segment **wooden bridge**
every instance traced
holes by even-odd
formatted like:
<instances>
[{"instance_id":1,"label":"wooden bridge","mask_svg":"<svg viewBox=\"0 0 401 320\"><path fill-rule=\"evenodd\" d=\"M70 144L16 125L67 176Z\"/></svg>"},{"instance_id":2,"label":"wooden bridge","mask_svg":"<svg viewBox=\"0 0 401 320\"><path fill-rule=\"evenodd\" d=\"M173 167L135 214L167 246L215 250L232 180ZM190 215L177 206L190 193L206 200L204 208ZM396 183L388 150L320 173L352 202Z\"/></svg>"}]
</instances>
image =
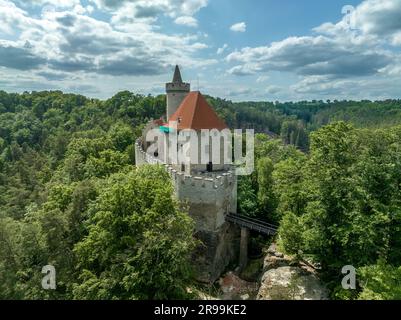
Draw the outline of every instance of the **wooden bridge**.
<instances>
[{"instance_id":1,"label":"wooden bridge","mask_svg":"<svg viewBox=\"0 0 401 320\"><path fill-rule=\"evenodd\" d=\"M277 232L278 227L275 225L259 220L251 218L246 216L230 213L226 218L226 220L239 226L242 228L247 228L247 229L255 231L259 233L271 236L274 236Z\"/></svg>"},{"instance_id":2,"label":"wooden bridge","mask_svg":"<svg viewBox=\"0 0 401 320\"><path fill-rule=\"evenodd\" d=\"M248 253L249 231L251 230L263 234L270 236L274 236L277 232L278 226L259 220L251 218L246 216L231 213L226 216L227 221L237 225L241 228L240 250L239 265L240 270L242 270L246 267L248 259Z\"/></svg>"}]
</instances>

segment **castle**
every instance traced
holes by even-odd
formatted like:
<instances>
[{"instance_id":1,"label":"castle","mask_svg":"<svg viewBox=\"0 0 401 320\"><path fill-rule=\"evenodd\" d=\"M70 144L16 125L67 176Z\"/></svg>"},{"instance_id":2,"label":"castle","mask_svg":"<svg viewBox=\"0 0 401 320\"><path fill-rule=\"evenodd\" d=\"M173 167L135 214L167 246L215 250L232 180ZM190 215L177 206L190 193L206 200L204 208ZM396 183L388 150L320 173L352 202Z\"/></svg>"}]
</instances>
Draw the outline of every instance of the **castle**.
<instances>
[{"instance_id":1,"label":"castle","mask_svg":"<svg viewBox=\"0 0 401 320\"><path fill-rule=\"evenodd\" d=\"M238 255L239 247L239 228L226 220L228 214L237 212L237 178L231 165L224 164L224 143L220 144L219 151L220 162L215 160L215 149L211 148L211 141L206 141L206 150L201 150L205 146L200 142L205 140L203 130L222 132L229 129L224 122L218 116L199 91L191 92L189 83L183 83L179 66L176 66L172 82L166 84L167 103L166 110L166 119L154 120L148 123L143 132L142 138L136 142L136 165L151 164L163 164L169 173L173 183L176 197L189 210L189 214L195 222L195 235L202 243L194 254L194 264L197 269L197 279L206 282L213 282L218 278L231 262L235 261ZM190 155L196 154L199 160L180 163L172 161L169 157L169 151L184 146L172 136L186 130L192 130L195 134L195 140L194 149L189 151ZM157 146L152 148L151 142L147 141L148 134L155 131L161 133L157 138ZM208 157L200 161L201 151Z\"/></svg>"}]
</instances>

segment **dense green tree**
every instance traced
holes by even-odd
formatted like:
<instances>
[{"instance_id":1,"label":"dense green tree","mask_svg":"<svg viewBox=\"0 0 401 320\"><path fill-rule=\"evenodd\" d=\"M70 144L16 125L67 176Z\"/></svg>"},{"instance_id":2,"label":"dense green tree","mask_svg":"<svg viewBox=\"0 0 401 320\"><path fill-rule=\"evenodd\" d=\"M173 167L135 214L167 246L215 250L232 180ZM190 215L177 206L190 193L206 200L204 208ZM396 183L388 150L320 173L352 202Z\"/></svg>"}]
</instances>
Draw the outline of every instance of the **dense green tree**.
<instances>
[{"instance_id":1,"label":"dense green tree","mask_svg":"<svg viewBox=\"0 0 401 320\"><path fill-rule=\"evenodd\" d=\"M291 255L300 256L305 247L304 243L303 230L304 226L302 222L300 217L291 212L287 212L283 217L280 224L279 233L279 244L285 252Z\"/></svg>"},{"instance_id":2,"label":"dense green tree","mask_svg":"<svg viewBox=\"0 0 401 320\"><path fill-rule=\"evenodd\" d=\"M258 217L258 206L257 191L255 190L253 181L251 176L244 176L240 177L238 185L238 210L240 214L252 217Z\"/></svg>"},{"instance_id":3,"label":"dense green tree","mask_svg":"<svg viewBox=\"0 0 401 320\"><path fill-rule=\"evenodd\" d=\"M260 158L257 163L257 176L258 190L257 195L259 216L265 216L266 220L270 220L272 222L277 222L276 212L277 202L276 196L274 192L273 172L274 168L273 161L269 158Z\"/></svg>"},{"instance_id":4,"label":"dense green tree","mask_svg":"<svg viewBox=\"0 0 401 320\"><path fill-rule=\"evenodd\" d=\"M102 189L96 201L91 207L92 223L89 228L89 235L75 247L80 271L80 283L75 286L74 291L75 298L82 299L140 299L181 298L186 296L185 286L190 276L189 258L195 242L192 237L193 228L191 220L185 213L180 211L178 204L172 197L172 185L168 183L168 175L163 168L151 167L143 167L128 174L117 174L109 178L106 186Z\"/></svg>"},{"instance_id":5,"label":"dense green tree","mask_svg":"<svg viewBox=\"0 0 401 320\"><path fill-rule=\"evenodd\" d=\"M363 270L365 266L371 266L375 271L377 261L386 261L388 268L399 266L401 243L399 225L401 225L399 204L400 198L399 187L400 170L399 153L401 141L398 128L375 131L358 130L342 121L325 127L311 135L310 154L306 160L298 161L291 159L277 165L274 175L276 191L280 196L279 210L283 215L279 233L282 245L290 253L301 252L314 255L317 261L321 262L324 271L338 282L339 271L345 265L352 265ZM396 284L397 278L392 282L383 278L383 283ZM361 297L368 298L369 287ZM374 275L367 268L366 275ZM284 190L287 183L293 185ZM294 224L299 231L297 235ZM337 291L336 296L342 295Z\"/></svg>"},{"instance_id":6,"label":"dense green tree","mask_svg":"<svg viewBox=\"0 0 401 320\"><path fill-rule=\"evenodd\" d=\"M360 269L358 273L360 278L359 283L362 288L362 290L358 298L362 300L401 300L401 267L394 267L383 262L380 262L379 264L371 266L367 266Z\"/></svg>"},{"instance_id":7,"label":"dense green tree","mask_svg":"<svg viewBox=\"0 0 401 320\"><path fill-rule=\"evenodd\" d=\"M308 186L305 184L306 174L305 170L306 158L303 154L299 154L298 157L292 157L277 164L273 173L274 185L274 190L278 199L278 206L277 210L278 216L282 216L285 212L291 212L298 216L304 215L310 193L307 189Z\"/></svg>"}]
</instances>

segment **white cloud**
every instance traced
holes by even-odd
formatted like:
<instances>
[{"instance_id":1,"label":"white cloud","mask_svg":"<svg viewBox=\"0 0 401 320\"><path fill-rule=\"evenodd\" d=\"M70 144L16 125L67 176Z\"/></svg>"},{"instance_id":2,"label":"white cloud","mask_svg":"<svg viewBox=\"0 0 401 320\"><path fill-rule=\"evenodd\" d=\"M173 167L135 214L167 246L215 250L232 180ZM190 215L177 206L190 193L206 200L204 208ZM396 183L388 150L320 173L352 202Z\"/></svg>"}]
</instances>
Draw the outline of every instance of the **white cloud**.
<instances>
[{"instance_id":1,"label":"white cloud","mask_svg":"<svg viewBox=\"0 0 401 320\"><path fill-rule=\"evenodd\" d=\"M80 0L15 0L11 1L14 2L19 5L26 7L33 6L51 6L57 8L71 8L77 6L75 5L80 5Z\"/></svg>"},{"instance_id":2,"label":"white cloud","mask_svg":"<svg viewBox=\"0 0 401 320\"><path fill-rule=\"evenodd\" d=\"M352 13L351 20L353 24L349 24L346 17L336 23L327 22L314 29L315 34L308 36L291 37L259 47L245 47L230 53L225 59L229 66L228 72L235 76L256 75L260 78L256 82L262 82L266 73L272 71L285 72L288 77L300 79L290 89L296 97L301 99L315 95L336 98L351 98L388 97L400 95L399 86L401 71L401 54L391 46L401 46L401 0L364 0ZM273 94L278 88L270 86L266 89Z\"/></svg>"},{"instance_id":3,"label":"white cloud","mask_svg":"<svg viewBox=\"0 0 401 320\"><path fill-rule=\"evenodd\" d=\"M217 53L216 51L217 55L219 55L223 54L228 47L228 44L224 44L222 47L218 48Z\"/></svg>"},{"instance_id":4,"label":"white cloud","mask_svg":"<svg viewBox=\"0 0 401 320\"><path fill-rule=\"evenodd\" d=\"M282 88L278 86L274 85L269 85L271 86L268 86L266 90L269 94L274 95L280 92L281 90L282 92Z\"/></svg>"},{"instance_id":5,"label":"white cloud","mask_svg":"<svg viewBox=\"0 0 401 320\"><path fill-rule=\"evenodd\" d=\"M392 39L392 44L395 46L401 46L401 31L399 32L394 34L393 38Z\"/></svg>"},{"instance_id":6,"label":"white cloud","mask_svg":"<svg viewBox=\"0 0 401 320\"><path fill-rule=\"evenodd\" d=\"M320 35L315 37L310 36L306 37L291 37L278 42L275 42L267 46L257 47L252 48L248 47L242 49L231 53L226 58L227 62L240 63L229 70L231 74L241 75L262 73L270 70L285 71L301 75L329 75L332 77L342 77L363 76L375 74L393 61L394 57L393 53L373 47L367 48L365 44L356 42L354 43L346 41L340 37L329 37Z\"/></svg>"},{"instance_id":7,"label":"white cloud","mask_svg":"<svg viewBox=\"0 0 401 320\"><path fill-rule=\"evenodd\" d=\"M401 0L365 0L353 10L349 16L345 16L342 20L335 24L331 23L325 23L314 29L317 33L322 33L334 36L337 34L343 34L350 33L354 35L359 34L359 39L370 42L377 42L381 40L386 41L395 45L400 45L399 39L399 35L401 31Z\"/></svg>"},{"instance_id":8,"label":"white cloud","mask_svg":"<svg viewBox=\"0 0 401 320\"><path fill-rule=\"evenodd\" d=\"M261 75L263 76L259 76L256 81L258 83L262 83L268 80L270 77L266 75Z\"/></svg>"},{"instance_id":9,"label":"white cloud","mask_svg":"<svg viewBox=\"0 0 401 320\"><path fill-rule=\"evenodd\" d=\"M401 0L366 0L360 4L353 13L355 21L356 28L360 28L364 33L380 35L392 35L401 30Z\"/></svg>"},{"instance_id":10,"label":"white cloud","mask_svg":"<svg viewBox=\"0 0 401 320\"><path fill-rule=\"evenodd\" d=\"M234 97L247 96L254 94L256 92L254 89L245 87L239 87L241 88L236 88L228 92L228 96L230 97Z\"/></svg>"},{"instance_id":11,"label":"white cloud","mask_svg":"<svg viewBox=\"0 0 401 320\"><path fill-rule=\"evenodd\" d=\"M192 48L198 50L205 49L209 47L206 44L197 42L197 43L192 44L191 47Z\"/></svg>"},{"instance_id":12,"label":"white cloud","mask_svg":"<svg viewBox=\"0 0 401 320\"><path fill-rule=\"evenodd\" d=\"M244 32L246 31L246 27L247 27L245 22L240 22L235 24L230 27L230 30L236 32Z\"/></svg>"},{"instance_id":13,"label":"white cloud","mask_svg":"<svg viewBox=\"0 0 401 320\"><path fill-rule=\"evenodd\" d=\"M181 16L192 16L202 8L207 6L209 0L133 0L89 0L93 3L100 9L107 10L113 13L120 10L123 8L131 8L132 10L130 13L135 17L154 17L162 14L166 14L174 18Z\"/></svg>"},{"instance_id":14,"label":"white cloud","mask_svg":"<svg viewBox=\"0 0 401 320\"><path fill-rule=\"evenodd\" d=\"M18 7L13 3L9 1L4 0L0 0L0 31L9 34L14 34L21 26L32 27L36 26L34 20L29 18L26 11Z\"/></svg>"},{"instance_id":15,"label":"white cloud","mask_svg":"<svg viewBox=\"0 0 401 320\"><path fill-rule=\"evenodd\" d=\"M182 16L177 18L176 18L174 22L179 25L184 25L190 27L197 27L198 25L198 21L194 17L188 16Z\"/></svg>"},{"instance_id":16,"label":"white cloud","mask_svg":"<svg viewBox=\"0 0 401 320\"><path fill-rule=\"evenodd\" d=\"M54 10L44 10L39 18L33 18L25 11L17 7L9 1L0 0L0 22L1 29L9 32L18 31L18 39L11 41L0 41L0 66L24 70L45 68L61 72L74 73L78 72L95 74L124 75L156 75L162 73L179 60L181 65L202 66L210 64L212 60L205 61L192 55L198 51L207 48L207 44L199 42L197 35L167 35L160 32L150 24L142 20L137 22L131 21L119 26L118 21L124 17L113 16L111 23L103 21L84 15L88 10L77 4L72 11Z\"/></svg>"},{"instance_id":17,"label":"white cloud","mask_svg":"<svg viewBox=\"0 0 401 320\"><path fill-rule=\"evenodd\" d=\"M347 79L337 79L333 80L323 76L312 76L310 77L306 77L294 85L290 88L294 93L298 99L303 99L306 97L317 96L323 99L330 99L334 100L351 99L356 100L369 99L373 100L378 99L384 99L393 98L399 96L399 90L398 86L394 86L394 82L400 77L378 76L365 78Z\"/></svg>"}]
</instances>

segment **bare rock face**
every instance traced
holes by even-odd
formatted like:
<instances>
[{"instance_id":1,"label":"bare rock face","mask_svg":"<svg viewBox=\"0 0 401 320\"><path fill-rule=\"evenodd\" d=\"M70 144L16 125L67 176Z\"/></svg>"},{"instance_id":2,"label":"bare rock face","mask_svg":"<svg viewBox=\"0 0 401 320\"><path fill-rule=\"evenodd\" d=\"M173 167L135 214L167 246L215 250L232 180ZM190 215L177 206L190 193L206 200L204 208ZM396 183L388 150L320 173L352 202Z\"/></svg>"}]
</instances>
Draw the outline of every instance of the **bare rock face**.
<instances>
[{"instance_id":1,"label":"bare rock face","mask_svg":"<svg viewBox=\"0 0 401 320\"><path fill-rule=\"evenodd\" d=\"M269 255L265 257L263 267L264 272L266 272L272 269L275 269L281 267L288 266L289 262L289 260L288 260L283 257L283 258L275 256L276 255Z\"/></svg>"},{"instance_id":2,"label":"bare rock face","mask_svg":"<svg viewBox=\"0 0 401 320\"><path fill-rule=\"evenodd\" d=\"M232 272L228 272L224 277L220 278L219 283L223 294L221 297L222 300L248 300L252 298L254 299L258 291L258 283L248 282L241 279L236 275Z\"/></svg>"},{"instance_id":3,"label":"bare rock face","mask_svg":"<svg viewBox=\"0 0 401 320\"><path fill-rule=\"evenodd\" d=\"M195 236L201 243L193 255L193 264L196 271L196 279L201 282L206 283L213 283L219 278L230 263L231 262L235 261L238 256L239 246L239 241L236 241L239 231L237 227L229 223L225 223L217 232L205 231L198 231Z\"/></svg>"},{"instance_id":4,"label":"bare rock face","mask_svg":"<svg viewBox=\"0 0 401 320\"><path fill-rule=\"evenodd\" d=\"M268 248L266 258L265 256L263 267L263 271L266 272L272 269L273 269L290 265L290 260L292 260L288 257L285 257L283 253L278 252L277 248L275 243L274 243Z\"/></svg>"},{"instance_id":5,"label":"bare rock face","mask_svg":"<svg viewBox=\"0 0 401 320\"><path fill-rule=\"evenodd\" d=\"M289 257L278 251L276 244L274 242L267 250L267 254L264 260L264 274L262 277L261 283L257 297L257 300L324 300L328 299L328 291L320 281L314 269L304 263L294 261Z\"/></svg>"},{"instance_id":6,"label":"bare rock face","mask_svg":"<svg viewBox=\"0 0 401 320\"><path fill-rule=\"evenodd\" d=\"M281 267L267 271L262 278L261 285L257 296L257 300L328 300L328 291L321 283L317 276L313 274L305 272L304 270L298 267L291 267L287 266L285 267Z\"/></svg>"}]
</instances>

